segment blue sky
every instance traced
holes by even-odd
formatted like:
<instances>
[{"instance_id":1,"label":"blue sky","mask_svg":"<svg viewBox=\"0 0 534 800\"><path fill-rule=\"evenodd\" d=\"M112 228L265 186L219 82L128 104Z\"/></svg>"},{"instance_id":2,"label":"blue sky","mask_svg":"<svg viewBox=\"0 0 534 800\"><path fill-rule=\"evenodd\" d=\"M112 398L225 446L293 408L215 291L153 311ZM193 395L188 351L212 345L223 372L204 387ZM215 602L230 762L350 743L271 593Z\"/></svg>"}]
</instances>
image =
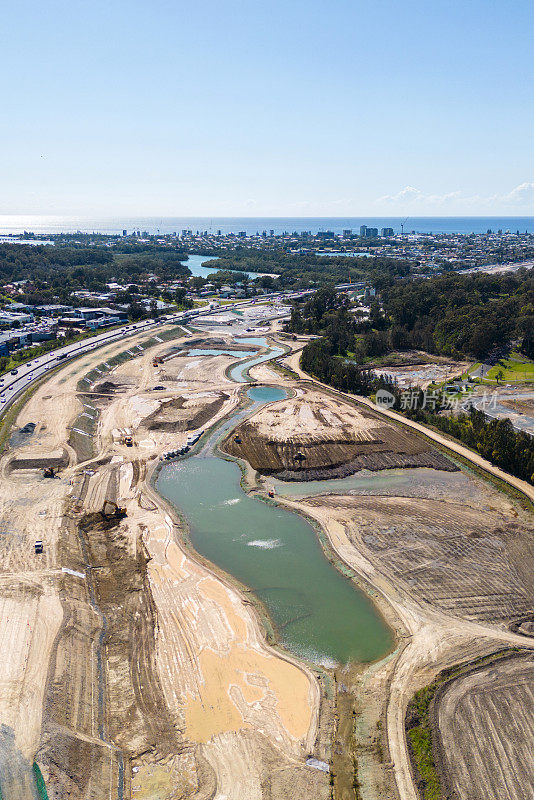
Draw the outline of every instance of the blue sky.
<instances>
[{"instance_id":1,"label":"blue sky","mask_svg":"<svg viewBox=\"0 0 534 800\"><path fill-rule=\"evenodd\" d=\"M3 10L0 38L0 214L273 215L298 216L380 214L534 214L534 69L533 64L534 4L528 0L368 1L235 0L71 2L20 0Z\"/></svg>"}]
</instances>

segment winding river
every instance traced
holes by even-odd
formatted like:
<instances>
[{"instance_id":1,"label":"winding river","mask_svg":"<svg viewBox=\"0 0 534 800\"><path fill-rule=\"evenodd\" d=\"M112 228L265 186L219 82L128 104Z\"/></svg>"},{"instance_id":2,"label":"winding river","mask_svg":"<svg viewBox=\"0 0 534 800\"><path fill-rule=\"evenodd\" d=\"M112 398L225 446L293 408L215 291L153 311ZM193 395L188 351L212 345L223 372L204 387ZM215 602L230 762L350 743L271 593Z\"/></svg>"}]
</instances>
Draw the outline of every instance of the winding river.
<instances>
[{"instance_id":1,"label":"winding river","mask_svg":"<svg viewBox=\"0 0 534 800\"><path fill-rule=\"evenodd\" d=\"M263 404L284 398L287 392L277 387L253 387L246 391L251 404L217 427L196 456L162 466L156 482L156 489L174 505L187 521L192 545L203 556L253 591L266 609L279 642L296 656L327 666L354 661L368 662L382 657L392 646L392 634L367 596L331 564L325 555L314 527L299 514L283 509L243 490L240 482L241 472L237 463L218 456L217 442L244 417L254 412ZM230 376L238 382L245 382L248 368L282 352L272 348L270 352L245 361L231 369Z\"/></svg>"}]
</instances>

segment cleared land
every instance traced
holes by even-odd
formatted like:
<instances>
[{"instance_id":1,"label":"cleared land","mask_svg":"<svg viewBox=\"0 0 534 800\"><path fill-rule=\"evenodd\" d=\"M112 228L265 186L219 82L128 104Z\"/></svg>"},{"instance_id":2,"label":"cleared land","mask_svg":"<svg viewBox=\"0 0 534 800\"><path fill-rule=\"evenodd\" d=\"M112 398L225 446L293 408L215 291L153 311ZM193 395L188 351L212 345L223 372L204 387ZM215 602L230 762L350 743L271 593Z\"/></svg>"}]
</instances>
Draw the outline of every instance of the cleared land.
<instances>
[{"instance_id":1,"label":"cleared land","mask_svg":"<svg viewBox=\"0 0 534 800\"><path fill-rule=\"evenodd\" d=\"M458 469L451 461L417 437L383 421L367 409L360 409L333 398L322 392L299 388L295 396L265 407L251 419L240 424L225 441L224 449L232 455L243 458L256 470L265 475L273 475L282 480L311 480L346 476L363 469L373 470L397 467L429 467L452 471Z\"/></svg>"},{"instance_id":2,"label":"cleared land","mask_svg":"<svg viewBox=\"0 0 534 800\"><path fill-rule=\"evenodd\" d=\"M236 360L234 356L187 356L163 336L148 348L144 336L128 341L127 356L119 343L68 365L40 387L19 416L11 451L2 458L0 604L0 632L9 655L0 692L0 744L11 769L0 777L5 798L33 795L33 758L42 769L50 797L172 799L216 796L236 800L291 797L294 793L327 800L328 776L304 765L309 753L325 758L327 743L317 746L320 689L313 674L267 647L253 609L235 589L180 549L184 531L147 484L149 471L163 451L183 445L189 433L213 422L237 407L239 386L225 378L225 369ZM194 345L233 349L231 340L211 341L209 334ZM115 518L109 504L106 518L101 513L106 500L125 508L127 517ZM60 465L59 478L43 479L42 468ZM43 539L44 554L34 555L35 539ZM153 366L154 355L167 357L163 364ZM192 337L183 337L183 345L189 350Z\"/></svg>"},{"instance_id":3,"label":"cleared land","mask_svg":"<svg viewBox=\"0 0 534 800\"><path fill-rule=\"evenodd\" d=\"M176 348L232 346L225 332L175 340L177 333L164 328L149 348L144 335L115 344L70 363L40 387L20 413L10 449L1 459L0 526L0 632L6 656L0 690L0 751L6 768L0 776L5 797L33 797L32 759L42 767L50 797L90 800L133 797L139 800L287 800L298 797L326 800L330 797L329 775L305 765L310 753L335 765L334 800L355 800L355 777L362 800L417 800L406 749L405 710L415 690L427 685L442 668L511 645L532 646L532 521L518 504L465 471L462 492L450 461L423 439L373 411L352 406L340 397L276 374L268 364L253 369L254 378L283 384L297 396L265 408L239 431L249 451L238 453L272 474L334 476L338 470L416 465L439 467L435 484L410 485L410 497L342 494L284 502L321 522L334 552L358 582L366 586L399 636L397 650L378 665L340 668L334 678L318 680L309 670L267 647L252 606L239 591L188 552L181 523L152 490L148 479L162 451L182 446L190 432L206 427L238 407L240 387L225 377L234 356L188 356ZM461 800L485 799L485 754L514 769L516 727L511 713L528 714L532 701L520 672L461 690L451 699L450 712L475 721L462 731L465 765L474 764L467 789L456 752L448 760L451 784ZM446 749L457 730L447 714L440 727ZM125 508L127 517L101 516L105 500ZM519 758L534 735L525 718ZM59 478L44 479L43 466L60 465ZM480 713L486 722L483 740L473 726ZM35 539L44 540L44 554L34 555ZM299 451L305 456L302 469L293 459ZM154 367L155 354L167 360Z\"/></svg>"},{"instance_id":4,"label":"cleared land","mask_svg":"<svg viewBox=\"0 0 534 800\"><path fill-rule=\"evenodd\" d=\"M330 495L303 501L304 507L323 524L340 526L352 547L377 567L381 574L388 576L397 589L403 587L406 592L443 612L470 620L509 623L525 614L534 607L534 590L531 578L534 567L534 526L525 519L519 519L515 508L475 508L456 502L456 497L437 501L420 497L415 505L412 498L344 496Z\"/></svg>"},{"instance_id":5,"label":"cleared land","mask_svg":"<svg viewBox=\"0 0 534 800\"><path fill-rule=\"evenodd\" d=\"M532 759L532 743L534 739L534 654L516 655L479 668L449 683L436 699L434 715L439 732L442 782L455 800L523 800L534 796L534 767Z\"/></svg>"}]
</instances>

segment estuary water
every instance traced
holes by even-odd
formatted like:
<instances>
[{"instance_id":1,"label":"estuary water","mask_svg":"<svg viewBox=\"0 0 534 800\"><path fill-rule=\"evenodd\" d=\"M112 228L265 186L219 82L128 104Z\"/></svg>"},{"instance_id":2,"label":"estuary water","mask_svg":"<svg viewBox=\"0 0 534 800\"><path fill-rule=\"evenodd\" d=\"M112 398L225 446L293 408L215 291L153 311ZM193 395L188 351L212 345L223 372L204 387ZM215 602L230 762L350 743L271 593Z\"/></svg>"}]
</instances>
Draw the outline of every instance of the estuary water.
<instances>
[{"instance_id":1,"label":"estuary water","mask_svg":"<svg viewBox=\"0 0 534 800\"><path fill-rule=\"evenodd\" d=\"M286 397L284 390L273 387L251 387L246 394L253 403L245 412L239 412L211 436L198 455L182 461L164 465L157 478L156 489L180 510L187 521L192 545L198 552L252 590L264 605L281 644L297 656L327 666L354 661L368 662L382 657L392 646L392 634L366 595L360 591L329 562L323 551L314 528L300 515L280 508L244 491L240 485L241 472L237 463L215 455L214 444L246 414L263 404Z\"/></svg>"},{"instance_id":2,"label":"estuary water","mask_svg":"<svg viewBox=\"0 0 534 800\"><path fill-rule=\"evenodd\" d=\"M212 256L206 256L190 254L184 264L191 272L193 276L198 276L206 278L211 274L214 274L217 270L216 268L203 266L202 265L215 258ZM246 275L252 280L269 273L256 273L243 270L241 272ZM238 272L238 270L229 270L232 271Z\"/></svg>"}]
</instances>

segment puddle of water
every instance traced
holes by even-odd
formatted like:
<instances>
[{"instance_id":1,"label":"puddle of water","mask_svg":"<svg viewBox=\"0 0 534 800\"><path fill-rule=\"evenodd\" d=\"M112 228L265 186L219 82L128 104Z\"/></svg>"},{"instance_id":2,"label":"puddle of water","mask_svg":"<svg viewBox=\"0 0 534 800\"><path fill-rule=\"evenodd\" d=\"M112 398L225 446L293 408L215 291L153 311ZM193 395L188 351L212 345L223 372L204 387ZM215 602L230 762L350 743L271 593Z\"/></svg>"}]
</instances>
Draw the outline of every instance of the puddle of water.
<instances>
[{"instance_id":1,"label":"puddle of water","mask_svg":"<svg viewBox=\"0 0 534 800\"><path fill-rule=\"evenodd\" d=\"M237 358L244 358L256 355L255 351L225 350L226 349L191 349L184 354L187 356L208 356L226 355Z\"/></svg>"},{"instance_id":2,"label":"puddle of water","mask_svg":"<svg viewBox=\"0 0 534 800\"><path fill-rule=\"evenodd\" d=\"M270 386L253 386L246 393L250 400L263 403L272 402L284 399L287 397L287 393L282 389Z\"/></svg>"}]
</instances>

